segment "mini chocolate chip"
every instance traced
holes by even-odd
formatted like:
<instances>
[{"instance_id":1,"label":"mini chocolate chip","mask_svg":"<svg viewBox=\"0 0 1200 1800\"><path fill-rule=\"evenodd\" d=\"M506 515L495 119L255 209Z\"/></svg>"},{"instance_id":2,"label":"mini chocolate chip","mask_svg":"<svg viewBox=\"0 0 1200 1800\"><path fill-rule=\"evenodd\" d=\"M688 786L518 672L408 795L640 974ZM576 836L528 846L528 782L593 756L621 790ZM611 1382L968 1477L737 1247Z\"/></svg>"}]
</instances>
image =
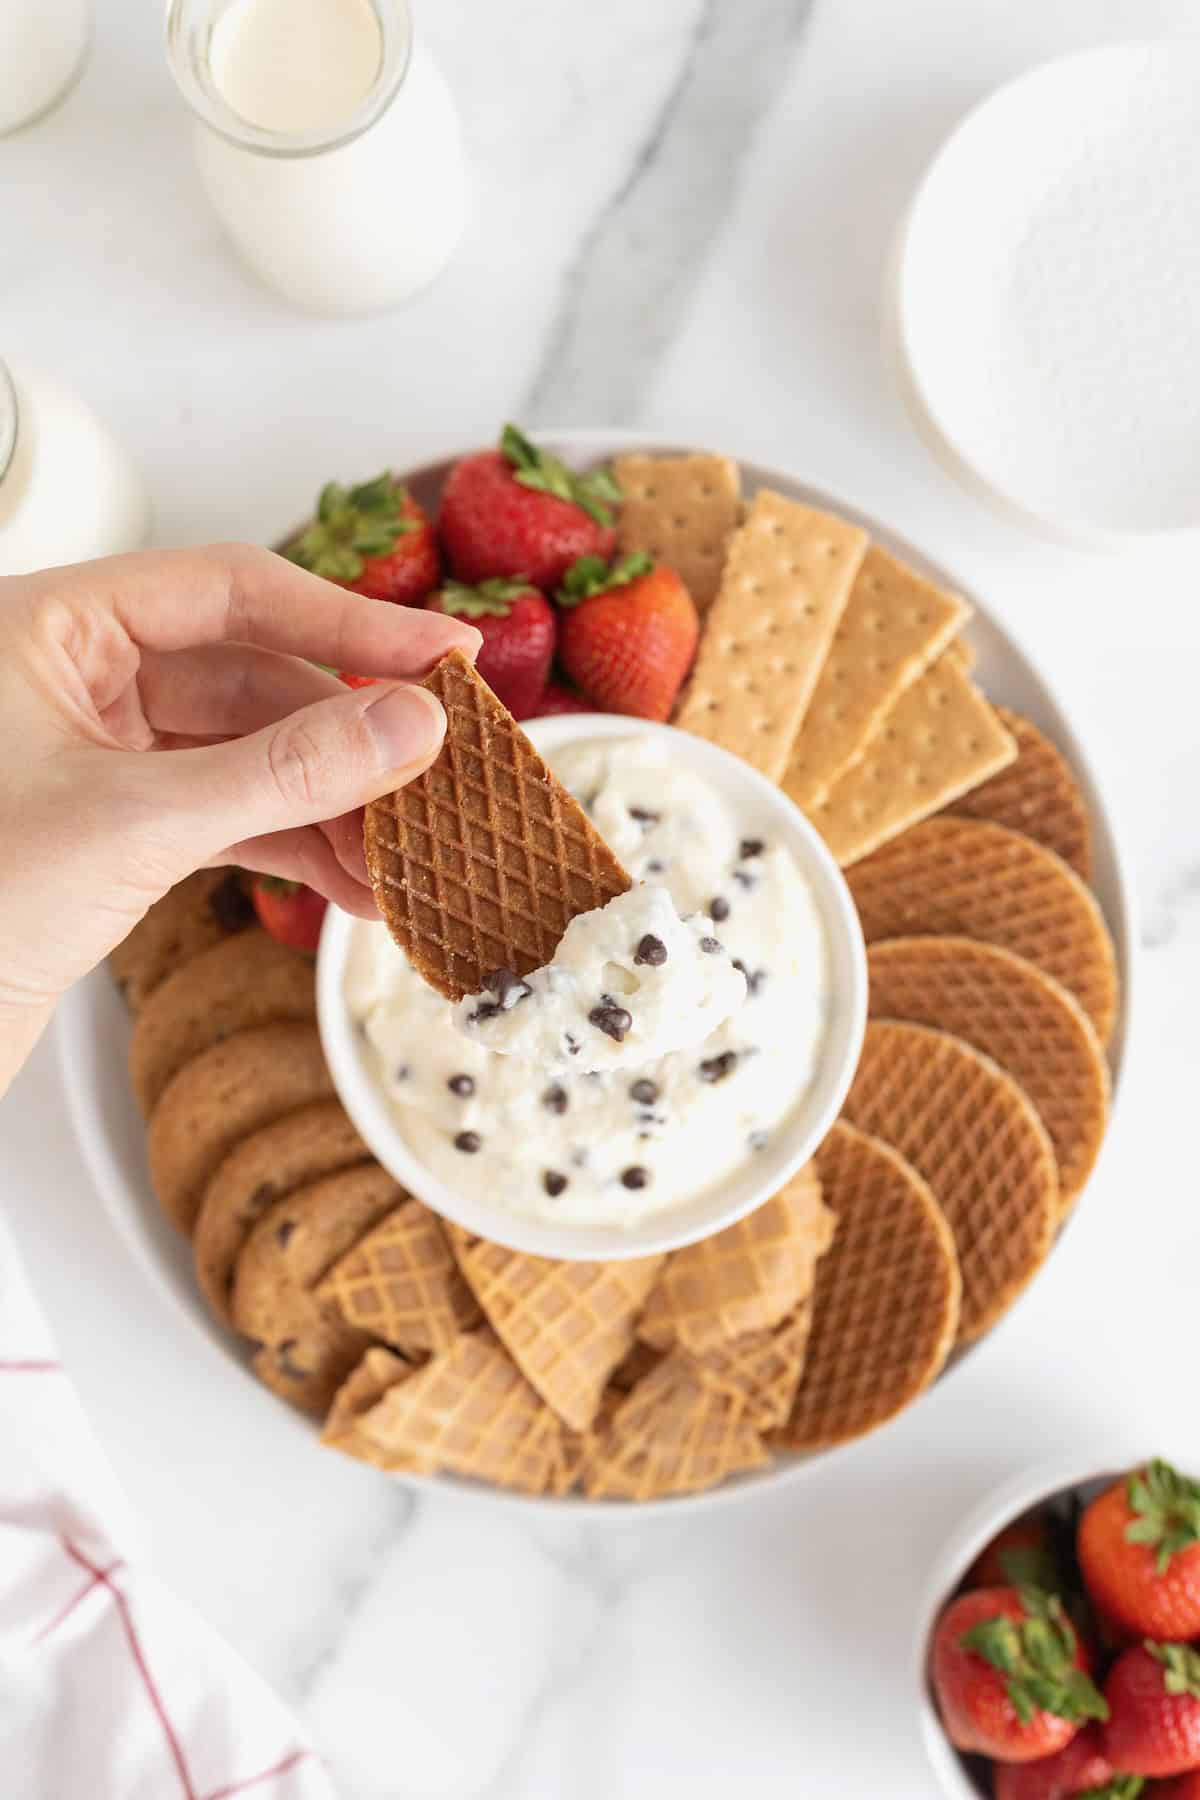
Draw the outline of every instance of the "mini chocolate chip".
<instances>
[{"instance_id":1,"label":"mini chocolate chip","mask_svg":"<svg viewBox=\"0 0 1200 1800\"><path fill-rule=\"evenodd\" d=\"M618 1043L622 1043L632 1024L632 1015L628 1010L610 1001L606 1001L591 1010L588 1017L591 1024Z\"/></svg>"},{"instance_id":2,"label":"mini chocolate chip","mask_svg":"<svg viewBox=\"0 0 1200 1800\"><path fill-rule=\"evenodd\" d=\"M699 1074L702 1080L711 1084L724 1080L733 1070L738 1060L736 1052L728 1051L701 1062L699 1066Z\"/></svg>"},{"instance_id":3,"label":"mini chocolate chip","mask_svg":"<svg viewBox=\"0 0 1200 1800\"><path fill-rule=\"evenodd\" d=\"M555 1170L546 1170L543 1175L543 1185L546 1192L552 1198L557 1197L568 1187L568 1178L560 1172Z\"/></svg>"},{"instance_id":4,"label":"mini chocolate chip","mask_svg":"<svg viewBox=\"0 0 1200 1800\"><path fill-rule=\"evenodd\" d=\"M474 1094L476 1086L474 1078L465 1072L453 1076L448 1079L447 1086L454 1095L461 1098L469 1098Z\"/></svg>"},{"instance_id":5,"label":"mini chocolate chip","mask_svg":"<svg viewBox=\"0 0 1200 1800\"><path fill-rule=\"evenodd\" d=\"M290 1379L299 1380L304 1379L310 1372L294 1361L290 1355L299 1340L290 1338L282 1341L277 1347L275 1353L277 1365L282 1373Z\"/></svg>"},{"instance_id":6,"label":"mini chocolate chip","mask_svg":"<svg viewBox=\"0 0 1200 1800\"><path fill-rule=\"evenodd\" d=\"M454 1147L463 1153L472 1154L478 1152L482 1145L482 1139L477 1132L468 1130L458 1133L454 1139Z\"/></svg>"},{"instance_id":7,"label":"mini chocolate chip","mask_svg":"<svg viewBox=\"0 0 1200 1800\"><path fill-rule=\"evenodd\" d=\"M651 859L645 865L647 874L660 874L664 871L665 865L660 859Z\"/></svg>"},{"instance_id":8,"label":"mini chocolate chip","mask_svg":"<svg viewBox=\"0 0 1200 1800\"><path fill-rule=\"evenodd\" d=\"M733 965L744 975L747 985L748 995L752 997L758 993L766 977L766 970L751 971L741 959L734 958Z\"/></svg>"},{"instance_id":9,"label":"mini chocolate chip","mask_svg":"<svg viewBox=\"0 0 1200 1800\"><path fill-rule=\"evenodd\" d=\"M532 993L529 983L519 978L511 968L501 967L485 976L483 984L484 990L493 995L502 1010L508 1010Z\"/></svg>"},{"instance_id":10,"label":"mini chocolate chip","mask_svg":"<svg viewBox=\"0 0 1200 1800\"><path fill-rule=\"evenodd\" d=\"M756 884L756 878L746 870L738 869L734 871L734 880L742 887L748 890L753 888Z\"/></svg>"},{"instance_id":11,"label":"mini chocolate chip","mask_svg":"<svg viewBox=\"0 0 1200 1800\"><path fill-rule=\"evenodd\" d=\"M653 934L647 933L639 940L633 960L636 965L662 966L668 959L668 951L662 940Z\"/></svg>"},{"instance_id":12,"label":"mini chocolate chip","mask_svg":"<svg viewBox=\"0 0 1200 1800\"><path fill-rule=\"evenodd\" d=\"M763 840L755 838L741 839L739 854L742 859L750 859L758 857L764 853L766 846Z\"/></svg>"},{"instance_id":13,"label":"mini chocolate chip","mask_svg":"<svg viewBox=\"0 0 1200 1800\"><path fill-rule=\"evenodd\" d=\"M649 1171L645 1167L638 1165L633 1165L623 1171L621 1177L622 1184L629 1189L638 1190L647 1186L650 1179Z\"/></svg>"},{"instance_id":14,"label":"mini chocolate chip","mask_svg":"<svg viewBox=\"0 0 1200 1800\"><path fill-rule=\"evenodd\" d=\"M210 912L221 930L229 934L240 932L254 922L255 912L253 902L242 886L239 874L232 870L211 892L208 902Z\"/></svg>"},{"instance_id":15,"label":"mini chocolate chip","mask_svg":"<svg viewBox=\"0 0 1200 1800\"><path fill-rule=\"evenodd\" d=\"M721 896L716 896L710 901L709 912L713 920L721 923L729 917L731 908L728 900Z\"/></svg>"},{"instance_id":16,"label":"mini chocolate chip","mask_svg":"<svg viewBox=\"0 0 1200 1800\"><path fill-rule=\"evenodd\" d=\"M568 1108L569 1100L567 1092L561 1085L555 1084L545 1090L541 1096L542 1104L555 1115L563 1115Z\"/></svg>"},{"instance_id":17,"label":"mini chocolate chip","mask_svg":"<svg viewBox=\"0 0 1200 1800\"><path fill-rule=\"evenodd\" d=\"M716 954L721 952L723 948L721 941L712 936L706 935L699 940L699 946L702 952L709 954Z\"/></svg>"},{"instance_id":18,"label":"mini chocolate chip","mask_svg":"<svg viewBox=\"0 0 1200 1800\"><path fill-rule=\"evenodd\" d=\"M402 1063L397 1065L394 1069L393 1074L393 1079L398 1082L402 1083L406 1081L410 1078L411 1072L410 1066Z\"/></svg>"},{"instance_id":19,"label":"mini chocolate chip","mask_svg":"<svg viewBox=\"0 0 1200 1800\"><path fill-rule=\"evenodd\" d=\"M569 1054L576 1055L579 1053L581 1046L580 1041L572 1034L568 1032L563 1034Z\"/></svg>"},{"instance_id":20,"label":"mini chocolate chip","mask_svg":"<svg viewBox=\"0 0 1200 1800\"><path fill-rule=\"evenodd\" d=\"M647 825L657 823L661 817L660 813L641 807L630 806L628 810L631 817L640 824Z\"/></svg>"},{"instance_id":21,"label":"mini chocolate chip","mask_svg":"<svg viewBox=\"0 0 1200 1800\"><path fill-rule=\"evenodd\" d=\"M252 1215L259 1213L264 1210L267 1202L275 1196L276 1190L276 1184L269 1179L257 1185L250 1198L249 1209Z\"/></svg>"},{"instance_id":22,"label":"mini chocolate chip","mask_svg":"<svg viewBox=\"0 0 1200 1800\"><path fill-rule=\"evenodd\" d=\"M295 1222L291 1220L282 1220L275 1229L275 1238L280 1248L285 1248L293 1234L295 1229Z\"/></svg>"},{"instance_id":23,"label":"mini chocolate chip","mask_svg":"<svg viewBox=\"0 0 1200 1800\"><path fill-rule=\"evenodd\" d=\"M365 1040L367 1036L367 1025L365 1019L360 1019L355 1022L355 1031L358 1038Z\"/></svg>"},{"instance_id":24,"label":"mini chocolate chip","mask_svg":"<svg viewBox=\"0 0 1200 1800\"><path fill-rule=\"evenodd\" d=\"M770 1137L766 1130L758 1129L749 1134L748 1143L752 1151L759 1152L765 1149L769 1143Z\"/></svg>"},{"instance_id":25,"label":"mini chocolate chip","mask_svg":"<svg viewBox=\"0 0 1200 1800\"><path fill-rule=\"evenodd\" d=\"M658 1084L647 1078L640 1078L633 1082L629 1090L630 1097L640 1105L652 1106L658 1098L659 1092Z\"/></svg>"},{"instance_id":26,"label":"mini chocolate chip","mask_svg":"<svg viewBox=\"0 0 1200 1800\"><path fill-rule=\"evenodd\" d=\"M468 1023L473 1024L487 1021L499 1014L501 1010L500 1006L492 1002L482 1002L473 1012L468 1015Z\"/></svg>"}]
</instances>

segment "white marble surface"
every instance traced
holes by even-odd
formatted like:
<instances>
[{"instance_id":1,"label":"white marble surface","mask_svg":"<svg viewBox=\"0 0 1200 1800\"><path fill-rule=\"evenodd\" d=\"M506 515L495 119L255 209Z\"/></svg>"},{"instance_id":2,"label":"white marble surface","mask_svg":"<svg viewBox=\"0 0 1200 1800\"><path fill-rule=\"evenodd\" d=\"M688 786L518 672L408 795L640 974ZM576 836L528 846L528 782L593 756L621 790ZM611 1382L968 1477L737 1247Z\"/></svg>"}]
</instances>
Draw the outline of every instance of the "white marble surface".
<instances>
[{"instance_id":1,"label":"white marble surface","mask_svg":"<svg viewBox=\"0 0 1200 1800\"><path fill-rule=\"evenodd\" d=\"M927 1564L952 1523L998 1476L1039 1457L1143 1426L1148 1441L1192 1401L1200 1238L1193 1192L1200 955L1200 618L1194 543L1097 561L1018 537L953 488L911 436L882 361L878 325L882 270L899 207L941 134L975 97L1033 61L1102 39L1200 31L1187 0L971 0L610 0L601 10L546 0L416 5L461 101L476 176L472 223L455 267L408 312L328 325L282 311L232 260L196 190L180 111L162 66L154 7L102 0L97 56L64 110L0 148L0 344L73 378L126 437L149 474L160 540L271 536L293 520L321 479L493 436L498 420L633 423L778 458L892 519L971 580L1037 653L1090 737L1124 823L1144 898L1144 978L1122 1122L1061 1256L966 1368L907 1418L814 1480L779 1496L672 1523L530 1522L514 1510L408 1494L312 1450L302 1428L191 1335L134 1268L101 1213L62 1120L53 1050L44 1045L2 1110L0 1187L86 1403L141 1519L147 1556L299 1707L352 1800L525 1800L729 1792L930 1795L908 1683L913 1609Z\"/></svg>"}]
</instances>

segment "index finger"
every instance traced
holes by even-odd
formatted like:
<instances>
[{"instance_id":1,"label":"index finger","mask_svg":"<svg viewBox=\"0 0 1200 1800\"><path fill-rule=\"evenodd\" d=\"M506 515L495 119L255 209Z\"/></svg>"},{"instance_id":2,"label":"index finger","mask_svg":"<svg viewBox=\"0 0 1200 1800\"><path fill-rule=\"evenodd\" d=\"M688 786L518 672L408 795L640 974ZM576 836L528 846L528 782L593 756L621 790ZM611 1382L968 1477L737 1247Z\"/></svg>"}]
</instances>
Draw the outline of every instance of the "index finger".
<instances>
[{"instance_id":1,"label":"index finger","mask_svg":"<svg viewBox=\"0 0 1200 1800\"><path fill-rule=\"evenodd\" d=\"M399 678L424 676L447 651L458 648L473 661L482 642L477 628L447 615L355 595L257 546L236 544L130 555L69 571L91 602L102 591L119 622L139 646L164 652L228 639L314 660L348 672ZM65 585L60 575L56 586L61 597Z\"/></svg>"}]
</instances>

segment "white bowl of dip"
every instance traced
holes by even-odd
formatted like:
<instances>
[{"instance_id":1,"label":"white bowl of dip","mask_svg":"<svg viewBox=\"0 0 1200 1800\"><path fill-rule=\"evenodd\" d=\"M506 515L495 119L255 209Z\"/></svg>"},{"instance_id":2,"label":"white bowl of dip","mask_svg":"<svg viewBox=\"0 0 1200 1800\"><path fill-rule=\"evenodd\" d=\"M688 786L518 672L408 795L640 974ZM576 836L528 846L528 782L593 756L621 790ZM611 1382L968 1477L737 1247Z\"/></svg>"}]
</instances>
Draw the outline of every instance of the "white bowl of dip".
<instances>
[{"instance_id":1,"label":"white bowl of dip","mask_svg":"<svg viewBox=\"0 0 1200 1800\"><path fill-rule=\"evenodd\" d=\"M837 1116L859 1059L866 1017L867 983L865 951L858 918L841 872L813 827L780 790L736 757L688 733L622 716L580 714L530 721L524 729L553 767L557 753L571 747L653 739L671 768L686 769L735 819L741 838L760 841L789 858L811 901L795 930L818 928L822 1003L819 1031L797 1039L797 1058L805 1063L801 1087L762 1141L735 1147L714 1138L714 1174L695 1183L695 1139L706 1110L693 1091L687 1158L694 1176L686 1191L633 1216L592 1219L584 1208L558 1218L551 1204L518 1211L489 1194L485 1157L462 1158L464 1180L454 1181L454 1156L432 1153L437 1170L414 1148L413 1135L432 1141L426 1118L394 1103L379 1048L365 1037L347 997L347 978L357 946L378 947L363 935L385 931L330 908L323 931L318 962L318 1019L328 1063L340 1098L373 1153L412 1194L465 1229L527 1253L573 1260L616 1260L663 1252L711 1235L757 1208L808 1160ZM439 1057L438 1088L447 1086L446 1072L469 1048L446 1020L422 1010L414 1019L413 1058L419 1063L422 1049ZM553 1074L530 1067L521 1076L544 1091ZM538 1130L537 1113L513 1128ZM723 1111L714 1086L713 1118Z\"/></svg>"}]
</instances>

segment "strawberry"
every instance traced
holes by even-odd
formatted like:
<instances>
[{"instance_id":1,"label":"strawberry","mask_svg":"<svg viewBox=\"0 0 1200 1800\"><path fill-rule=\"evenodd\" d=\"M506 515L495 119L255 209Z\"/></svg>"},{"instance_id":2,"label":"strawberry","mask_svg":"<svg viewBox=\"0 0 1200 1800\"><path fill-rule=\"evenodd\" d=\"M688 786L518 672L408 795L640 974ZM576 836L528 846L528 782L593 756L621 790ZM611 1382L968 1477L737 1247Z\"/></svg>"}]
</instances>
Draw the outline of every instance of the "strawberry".
<instances>
[{"instance_id":1,"label":"strawberry","mask_svg":"<svg viewBox=\"0 0 1200 1800\"><path fill-rule=\"evenodd\" d=\"M480 452L462 459L452 470L443 489L439 517L441 537L454 572L464 582L475 583L491 578L523 578L552 593L572 563L584 555L611 557L615 542L612 511L621 494L607 468L579 476L554 457L536 447L514 426L505 426L498 450Z\"/></svg>"},{"instance_id":2,"label":"strawberry","mask_svg":"<svg viewBox=\"0 0 1200 1800\"><path fill-rule=\"evenodd\" d=\"M1114 1770L1150 1776L1179 1774L1200 1768L1200 1652L1179 1644L1148 1642L1125 1651L1113 1665L1104 1688L1109 1715L1102 1734L1103 1749Z\"/></svg>"},{"instance_id":3,"label":"strawberry","mask_svg":"<svg viewBox=\"0 0 1200 1800\"><path fill-rule=\"evenodd\" d=\"M522 576L511 580L489 579L474 588L452 580L426 602L426 609L469 619L481 631L483 642L476 660L476 669L517 720L533 716L544 691L555 646L556 624L553 610L541 591Z\"/></svg>"},{"instance_id":4,"label":"strawberry","mask_svg":"<svg viewBox=\"0 0 1200 1800\"><path fill-rule=\"evenodd\" d=\"M1164 1461L1156 1460L1104 1491L1085 1509L1078 1532L1077 1549L1085 1583L1097 1607L1116 1624L1135 1636L1181 1641L1200 1634L1200 1484L1180 1475Z\"/></svg>"},{"instance_id":5,"label":"strawberry","mask_svg":"<svg viewBox=\"0 0 1200 1800\"><path fill-rule=\"evenodd\" d=\"M341 672L339 678L344 684L353 689L357 689L376 684L379 678L368 676Z\"/></svg>"},{"instance_id":6,"label":"strawberry","mask_svg":"<svg viewBox=\"0 0 1200 1800\"><path fill-rule=\"evenodd\" d=\"M560 683L551 681L546 686L536 710L536 716L541 717L591 712L595 710L592 703Z\"/></svg>"},{"instance_id":7,"label":"strawberry","mask_svg":"<svg viewBox=\"0 0 1200 1800\"><path fill-rule=\"evenodd\" d=\"M963 1585L969 1588L1028 1583L1056 1592L1060 1586L1049 1525L1044 1518L1036 1517L1017 1521L1004 1528L987 1546L969 1570Z\"/></svg>"},{"instance_id":8,"label":"strawberry","mask_svg":"<svg viewBox=\"0 0 1200 1800\"><path fill-rule=\"evenodd\" d=\"M1195 1770L1181 1775L1171 1780L1155 1784L1153 1791L1153 1800L1200 1800L1200 1770Z\"/></svg>"},{"instance_id":9,"label":"strawberry","mask_svg":"<svg viewBox=\"0 0 1200 1800\"><path fill-rule=\"evenodd\" d=\"M302 883L259 874L254 880L252 898L260 923L279 942L297 950L316 953L327 903L324 897Z\"/></svg>"},{"instance_id":10,"label":"strawberry","mask_svg":"<svg viewBox=\"0 0 1200 1800\"><path fill-rule=\"evenodd\" d=\"M996 1764L994 1771L993 1790L994 1800L1072 1800L1081 1795L1093 1796L1113 1787L1113 1771L1103 1754L1098 1727L1090 1723L1081 1729L1073 1739L1054 1755L1034 1762ZM1135 1800L1136 1789L1127 1795L1121 1789L1106 1796L1106 1800Z\"/></svg>"},{"instance_id":11,"label":"strawberry","mask_svg":"<svg viewBox=\"0 0 1200 1800\"><path fill-rule=\"evenodd\" d=\"M440 580L440 561L432 522L407 490L386 472L374 480L349 488L330 482L321 491L315 520L284 548L284 556L301 566L364 596L406 604L419 604Z\"/></svg>"},{"instance_id":12,"label":"strawberry","mask_svg":"<svg viewBox=\"0 0 1200 1800\"><path fill-rule=\"evenodd\" d=\"M600 558L586 557L573 564L557 597L566 614L561 628L560 655L564 668L580 688L603 710L665 722L693 660L699 635L699 619L690 595L675 571L637 552L607 567Z\"/></svg>"},{"instance_id":13,"label":"strawberry","mask_svg":"<svg viewBox=\"0 0 1200 1800\"><path fill-rule=\"evenodd\" d=\"M1058 1599L1035 1588L1005 1586L971 1591L951 1602L938 1623L932 1648L931 1673L945 1731L959 1750L982 1753L1004 1761L1025 1762L1047 1757L1063 1749L1086 1720L1106 1717L1106 1705L1087 1673L1085 1649Z\"/></svg>"}]
</instances>

